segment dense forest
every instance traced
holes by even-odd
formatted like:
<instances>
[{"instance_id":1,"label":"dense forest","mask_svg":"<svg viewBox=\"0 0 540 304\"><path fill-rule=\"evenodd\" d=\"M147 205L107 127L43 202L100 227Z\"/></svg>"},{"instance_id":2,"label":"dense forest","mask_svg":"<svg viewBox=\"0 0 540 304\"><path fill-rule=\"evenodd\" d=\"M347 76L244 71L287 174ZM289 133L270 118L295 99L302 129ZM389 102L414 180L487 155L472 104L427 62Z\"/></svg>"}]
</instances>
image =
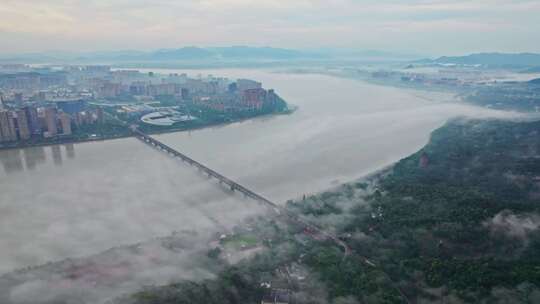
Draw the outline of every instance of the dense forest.
<instances>
[{"instance_id":1,"label":"dense forest","mask_svg":"<svg viewBox=\"0 0 540 304\"><path fill-rule=\"evenodd\" d=\"M455 297L468 302L476 303L482 300L492 303L506 299L511 298L513 302L539 300L537 288L540 283L540 234L537 229L540 225L539 209L540 201L540 122L470 121L455 121L434 132L429 144L419 152L399 162L388 176L381 180L379 189L372 195L370 207L378 210L378 216L365 218L358 217L346 230L361 231L370 236L372 255L377 257L379 262L396 280L409 283L405 291L411 298L424 297L428 298ZM355 246L362 247L366 245L359 241Z\"/></svg>"},{"instance_id":2,"label":"dense forest","mask_svg":"<svg viewBox=\"0 0 540 304\"><path fill-rule=\"evenodd\" d=\"M314 238L293 223L274 218L261 219L260 226L274 226L272 234L258 235L267 249L253 258L234 265L224 266L216 279L196 283L186 282L160 287L149 287L143 292L120 299L121 303L258 303L264 292L260 282L278 279L282 269L302 268L307 275L301 279L289 273L285 276L292 294L291 303L539 303L540 297L540 122L517 122L493 120L456 120L433 132L430 142L420 151L400 161L390 169L372 178L344 185L327 192L288 202L287 207L309 221L339 236L351 246L352 254L345 256L342 250L328 240ZM219 253L209 252L213 258L220 259Z\"/></svg>"}]
</instances>

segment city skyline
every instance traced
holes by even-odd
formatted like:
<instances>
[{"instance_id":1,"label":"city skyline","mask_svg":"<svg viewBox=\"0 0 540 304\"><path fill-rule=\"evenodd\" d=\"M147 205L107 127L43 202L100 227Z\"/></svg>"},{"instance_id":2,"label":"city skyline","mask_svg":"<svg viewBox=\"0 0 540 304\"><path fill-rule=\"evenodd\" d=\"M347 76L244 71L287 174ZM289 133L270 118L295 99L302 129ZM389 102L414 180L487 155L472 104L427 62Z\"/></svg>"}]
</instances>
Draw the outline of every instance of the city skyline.
<instances>
[{"instance_id":1,"label":"city skyline","mask_svg":"<svg viewBox=\"0 0 540 304\"><path fill-rule=\"evenodd\" d=\"M291 1L269 0L227 0L183 1L161 0L149 2L138 0L88 1L76 0L72 1L50 0L45 2L34 0L24 1L4 0L0 5L3 18L0 22L0 42L3 46L0 54L26 53L56 51L69 51L80 52L133 49L138 50L153 50L163 48L177 48L190 45L207 46L248 45L300 49L310 49L326 47L364 49L379 49L403 52L416 52L433 55L446 55L496 51L503 52L540 52L540 42L532 37L538 37L540 33L537 17L540 12L540 3L531 0L511 1L498 0L492 1L481 0L477 1L417 0L405 2L396 0L374 1L334 0L330 1L314 0Z\"/></svg>"}]
</instances>

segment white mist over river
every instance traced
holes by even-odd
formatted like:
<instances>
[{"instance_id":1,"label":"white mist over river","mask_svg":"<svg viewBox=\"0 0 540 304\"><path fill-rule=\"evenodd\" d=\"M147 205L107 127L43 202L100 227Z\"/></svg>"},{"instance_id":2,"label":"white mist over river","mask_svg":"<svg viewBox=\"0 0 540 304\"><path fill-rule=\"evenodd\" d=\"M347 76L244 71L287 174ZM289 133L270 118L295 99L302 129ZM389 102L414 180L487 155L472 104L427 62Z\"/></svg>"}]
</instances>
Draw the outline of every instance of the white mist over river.
<instances>
[{"instance_id":1,"label":"white mist over river","mask_svg":"<svg viewBox=\"0 0 540 304\"><path fill-rule=\"evenodd\" d=\"M5 151L0 152L0 274L18 268L73 257L90 255L121 244L129 244L187 229L220 230L233 225L249 215L262 212L262 207L238 194L230 193L192 168L131 138L109 141ZM390 164L416 151L427 142L430 132L452 117L466 115L473 117L503 117L509 114L453 103L450 95L370 85L362 82L319 75L300 75L249 70L218 70L210 72L216 76L251 78L263 82L264 88L272 88L287 101L300 107L294 114L259 118L229 125L187 132L158 135L158 139L278 203L312 192L317 192L354 179ZM187 71L191 75L211 73L207 71ZM158 72L186 72L183 70L152 70Z\"/></svg>"}]
</instances>

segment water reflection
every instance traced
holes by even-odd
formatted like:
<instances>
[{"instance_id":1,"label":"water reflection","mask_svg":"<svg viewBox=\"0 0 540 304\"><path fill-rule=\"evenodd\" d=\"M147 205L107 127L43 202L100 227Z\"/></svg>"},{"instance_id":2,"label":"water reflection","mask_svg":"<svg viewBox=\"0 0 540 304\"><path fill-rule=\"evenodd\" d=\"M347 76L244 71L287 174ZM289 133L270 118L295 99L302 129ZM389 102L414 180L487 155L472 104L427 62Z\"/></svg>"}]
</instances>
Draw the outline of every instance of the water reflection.
<instances>
[{"instance_id":1,"label":"water reflection","mask_svg":"<svg viewBox=\"0 0 540 304\"><path fill-rule=\"evenodd\" d=\"M74 159L75 157L75 151L74 144L66 144L65 146L67 157L70 159Z\"/></svg>"},{"instance_id":2,"label":"water reflection","mask_svg":"<svg viewBox=\"0 0 540 304\"><path fill-rule=\"evenodd\" d=\"M10 149L0 153L0 163L1 161L5 172L9 174L10 173L18 171L24 170L23 162L21 156L21 150L17 149L12 150Z\"/></svg>"},{"instance_id":3,"label":"water reflection","mask_svg":"<svg viewBox=\"0 0 540 304\"><path fill-rule=\"evenodd\" d=\"M42 146L35 146L22 149L13 149L0 151L0 161L5 173L8 174L26 170L35 170L40 165L47 164L47 155L46 148ZM52 158L55 165L59 166L63 164L62 150L61 146L56 145L50 147ZM74 144L65 144L64 146L66 155L68 159L75 159L76 156Z\"/></svg>"},{"instance_id":4,"label":"water reflection","mask_svg":"<svg viewBox=\"0 0 540 304\"><path fill-rule=\"evenodd\" d=\"M26 168L29 170L33 170L35 169L37 164L37 160L35 156L32 155L33 148L23 149L23 154L26 165Z\"/></svg>"},{"instance_id":5,"label":"water reflection","mask_svg":"<svg viewBox=\"0 0 540 304\"><path fill-rule=\"evenodd\" d=\"M58 166L61 166L62 164L62 158L61 147L58 145L53 145L55 146L51 146L52 155L54 164Z\"/></svg>"},{"instance_id":6,"label":"water reflection","mask_svg":"<svg viewBox=\"0 0 540 304\"><path fill-rule=\"evenodd\" d=\"M33 152L31 152L35 157L36 161L38 164L42 164L46 162L46 153L44 147L40 146L31 148L27 149Z\"/></svg>"}]
</instances>

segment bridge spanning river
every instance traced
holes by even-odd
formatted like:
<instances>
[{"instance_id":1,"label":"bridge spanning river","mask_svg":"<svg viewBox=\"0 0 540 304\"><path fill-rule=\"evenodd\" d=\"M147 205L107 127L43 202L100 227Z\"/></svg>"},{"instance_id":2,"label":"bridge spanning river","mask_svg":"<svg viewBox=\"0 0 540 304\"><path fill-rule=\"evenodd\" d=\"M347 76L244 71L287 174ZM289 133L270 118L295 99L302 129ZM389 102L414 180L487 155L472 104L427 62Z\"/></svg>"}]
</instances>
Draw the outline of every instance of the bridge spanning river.
<instances>
[{"instance_id":1,"label":"bridge spanning river","mask_svg":"<svg viewBox=\"0 0 540 304\"><path fill-rule=\"evenodd\" d=\"M237 191L242 193L246 196L264 204L279 215L288 217L291 220L303 226L304 228L309 230L311 234L318 234L331 240L339 246L343 248L346 257L349 255L351 251L347 244L336 236L323 230L318 227L303 220L297 215L249 189L195 160L152 137L134 128L133 131L137 138L150 145L166 152L197 168L209 176L217 179L220 183L225 184L233 191ZM370 263L366 258L368 263Z\"/></svg>"},{"instance_id":2,"label":"bridge spanning river","mask_svg":"<svg viewBox=\"0 0 540 304\"><path fill-rule=\"evenodd\" d=\"M238 191L251 198L266 205L279 215L286 217L290 220L299 224L312 236L319 235L331 241L343 249L344 253L343 260L351 255L352 251L346 243L335 235L324 230L314 225L303 220L297 215L249 189L230 179L182 153L172 148L135 128L132 129L136 137L148 144L164 151L199 169L210 177L214 177L221 183L228 185L232 191ZM355 256L363 263L369 266L379 269L387 278L406 303L410 303L410 301L401 289L383 269L369 260L367 257L356 254Z\"/></svg>"}]
</instances>

